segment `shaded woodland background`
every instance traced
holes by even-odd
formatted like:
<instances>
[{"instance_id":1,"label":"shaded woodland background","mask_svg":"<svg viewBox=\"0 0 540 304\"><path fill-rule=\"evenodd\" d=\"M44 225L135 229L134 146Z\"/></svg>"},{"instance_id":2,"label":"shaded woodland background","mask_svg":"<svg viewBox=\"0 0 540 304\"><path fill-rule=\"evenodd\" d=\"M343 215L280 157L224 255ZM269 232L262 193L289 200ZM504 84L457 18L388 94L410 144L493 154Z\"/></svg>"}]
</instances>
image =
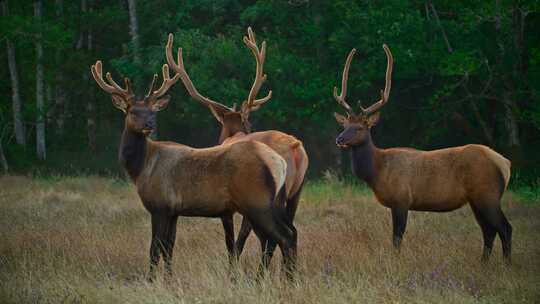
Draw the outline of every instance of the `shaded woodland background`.
<instances>
[{"instance_id":1,"label":"shaded woodland background","mask_svg":"<svg viewBox=\"0 0 540 304\"><path fill-rule=\"evenodd\" d=\"M145 93L152 77L165 62L164 49L167 33L175 33L175 46L182 46L187 70L201 93L225 104L240 103L247 96L254 74L254 60L241 39L251 25L260 41L267 40L268 48L265 70L269 78L260 94L273 89L273 99L251 117L255 130L277 129L296 135L304 141L311 159L311 176L328 169L349 174L348 155L335 148L334 139L340 129L331 113L341 111L332 97L332 88L340 82L344 60L351 47L358 50L351 68L349 84L349 102L361 100L365 105L376 100L384 83L385 57L381 45L386 42L393 52L395 60L391 97L374 132L375 141L379 147L406 146L429 149L479 142L493 147L513 161L515 181L537 184L540 173L540 37L540 1L486 1L426 0L352 1L272 0L268 1L210 0L141 0L17 1L0 0L3 15L0 24L0 121L0 163L12 172L76 174L85 173L118 174L117 147L123 124L123 115L111 105L110 97L99 89L90 75L90 65L100 58L118 82L122 76L130 77L140 95ZM178 83L170 92L172 99L168 109L159 114L158 138L200 147L212 146L217 142L219 126L207 109L188 97L182 84Z\"/></svg>"}]
</instances>

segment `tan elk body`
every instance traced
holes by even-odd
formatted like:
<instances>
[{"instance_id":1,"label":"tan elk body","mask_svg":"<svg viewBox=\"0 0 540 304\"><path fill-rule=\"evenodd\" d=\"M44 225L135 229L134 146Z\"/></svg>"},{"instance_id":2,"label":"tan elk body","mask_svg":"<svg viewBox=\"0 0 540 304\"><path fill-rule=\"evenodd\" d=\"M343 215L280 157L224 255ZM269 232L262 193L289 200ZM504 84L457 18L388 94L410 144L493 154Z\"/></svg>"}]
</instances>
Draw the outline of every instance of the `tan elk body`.
<instances>
[{"instance_id":1,"label":"tan elk body","mask_svg":"<svg viewBox=\"0 0 540 304\"><path fill-rule=\"evenodd\" d=\"M387 58L386 85L379 101L367 108L360 107L361 112L356 114L346 101L347 83L349 67L355 52L354 48L348 55L343 72L341 94L337 95L337 88L334 88L334 97L347 113L346 117L336 113L335 118L345 129L336 139L336 144L342 148L350 148L352 152L352 167L354 174L367 183L373 191L378 201L392 210L393 242L395 247L399 248L406 226L408 210L442 212L455 210L469 203L483 234L484 240L483 260L488 259L491 253L494 239L497 233L501 239L504 257L510 261L512 228L501 210L500 201L510 179L511 162L487 146L474 144L430 151L424 151L408 148L379 149L373 143L370 130L378 122L380 109L388 100L390 91L393 60L390 50L384 45Z\"/></svg>"},{"instance_id":2,"label":"tan elk body","mask_svg":"<svg viewBox=\"0 0 540 304\"><path fill-rule=\"evenodd\" d=\"M286 223L284 204L284 186L286 171L286 164L282 157L267 146L257 142L249 141L203 149L198 149L170 142L153 141L146 136L154 130L156 112L165 108L170 97L162 95L180 78L178 74L170 79L167 65L162 66L164 82L160 89L154 91L155 75L149 92L143 100L136 101L128 79L125 79L126 89L116 84L108 72L106 76L108 83L103 79L101 62L99 60L91 69L95 80L101 88L112 95L114 105L126 114L125 125L119 149L119 159L136 186L143 205L150 212L152 219L152 239L150 249L150 277L154 278L154 270L159 261L160 255L164 257L167 273L172 274L171 261L176 233L177 216L229 217L237 211L249 219L260 238L265 241L278 243L284 255L284 262L288 275L293 271L296 255L296 231Z\"/></svg>"},{"instance_id":3,"label":"tan elk body","mask_svg":"<svg viewBox=\"0 0 540 304\"><path fill-rule=\"evenodd\" d=\"M174 59L172 50L173 44L173 35L170 34L166 49L166 56L169 67L179 74L190 96L209 108L211 112L222 127L219 139L219 144L226 145L242 141L257 141L265 144L284 158L287 164L287 170L285 180L287 216L292 224L298 204L302 187L309 162L307 154L301 141L293 136L274 130L251 133L251 126L249 122L249 113L258 109L272 97L271 90L267 96L260 99L255 99L266 77L263 70L266 52L266 44L263 40L260 50L257 44L253 31L248 27L248 35L243 38L245 44L252 52L256 60L256 75L249 95L237 111L236 104L231 108L205 97L198 92L186 71L183 63L182 48L178 49L176 62ZM244 219L239 234L235 250L229 247L230 255L239 255L242 251L246 240L251 230L249 222ZM224 225L233 225L232 218L224 220ZM229 235L228 239L234 239L234 235ZM234 231L231 227L228 231ZM265 243L262 249L265 251Z\"/></svg>"}]
</instances>

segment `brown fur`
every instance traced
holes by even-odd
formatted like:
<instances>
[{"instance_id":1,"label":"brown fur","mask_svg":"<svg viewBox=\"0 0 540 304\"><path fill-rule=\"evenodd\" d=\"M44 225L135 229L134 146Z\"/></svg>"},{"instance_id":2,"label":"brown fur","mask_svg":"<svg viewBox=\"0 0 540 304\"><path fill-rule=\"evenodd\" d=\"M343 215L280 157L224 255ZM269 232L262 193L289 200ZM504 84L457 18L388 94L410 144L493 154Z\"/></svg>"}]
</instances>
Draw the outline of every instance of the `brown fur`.
<instances>
[{"instance_id":1,"label":"brown fur","mask_svg":"<svg viewBox=\"0 0 540 304\"><path fill-rule=\"evenodd\" d=\"M374 150L376 169L378 176L373 185L373 189L379 201L387 207L399 207L411 210L428 211L449 211L459 208L470 201L474 204L484 204L483 193L487 192L492 193L493 199L488 199L488 203L497 203L502 194L499 190L500 175L504 176L509 174L510 166L508 161L488 147L480 145L468 145L431 151L422 151L402 148L378 149ZM491 159L492 154L505 160L505 167L501 168ZM505 177L505 188L508 180Z\"/></svg>"}]
</instances>

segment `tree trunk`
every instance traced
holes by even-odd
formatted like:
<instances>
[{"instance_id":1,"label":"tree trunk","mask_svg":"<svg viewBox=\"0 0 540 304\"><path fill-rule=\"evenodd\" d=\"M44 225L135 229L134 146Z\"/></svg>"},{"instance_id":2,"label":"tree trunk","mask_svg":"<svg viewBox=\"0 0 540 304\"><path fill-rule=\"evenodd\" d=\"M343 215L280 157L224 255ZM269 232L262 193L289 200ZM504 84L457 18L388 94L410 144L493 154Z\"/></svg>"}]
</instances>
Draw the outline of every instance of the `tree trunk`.
<instances>
[{"instance_id":1,"label":"tree trunk","mask_svg":"<svg viewBox=\"0 0 540 304\"><path fill-rule=\"evenodd\" d=\"M88 97L89 97L86 108L87 116L87 128L88 146L91 152L96 152L96 134L95 103L95 99L93 95L94 90L90 90ZM88 53L92 53L93 43L93 35L92 30L90 27L87 31L87 47ZM82 0L83 4L82 8L84 13L86 13L87 6L86 0ZM83 75L84 80L88 83L89 79L89 73L85 72ZM88 9L91 13L93 9L91 1L88 5Z\"/></svg>"},{"instance_id":2,"label":"tree trunk","mask_svg":"<svg viewBox=\"0 0 540 304\"><path fill-rule=\"evenodd\" d=\"M43 55L42 36L39 31L36 38L36 113L37 111L36 120L36 153L39 160L46 160L45 126L44 115L43 116L44 108L44 86ZM38 0L34 2L34 15L38 22L41 22L42 14L42 0Z\"/></svg>"},{"instance_id":3,"label":"tree trunk","mask_svg":"<svg viewBox=\"0 0 540 304\"><path fill-rule=\"evenodd\" d=\"M139 70L142 70L141 51L138 26L137 11L137 0L128 0L128 7L130 23L129 25L130 31L129 31L133 47L133 52L134 62L136 66ZM158 123L156 116L156 127L153 131L149 136L156 141L157 137ZM140 88L142 79L139 75L141 74L139 72L134 78L135 82Z\"/></svg>"},{"instance_id":4,"label":"tree trunk","mask_svg":"<svg viewBox=\"0 0 540 304\"><path fill-rule=\"evenodd\" d=\"M25 131L21 111L21 104L22 106L21 98L19 92L19 78L17 70L16 58L16 54L15 49L9 37L6 38L7 50L8 64L10 73L12 92L12 104L13 114L14 128L15 136L17 144L25 146ZM2 15L5 17L9 16L9 12L8 1L6 0L0 2L2 9Z\"/></svg>"},{"instance_id":5,"label":"tree trunk","mask_svg":"<svg viewBox=\"0 0 540 304\"><path fill-rule=\"evenodd\" d=\"M134 51L134 60L139 68L141 63L140 48L139 33L138 29L137 8L137 0L128 0L128 5L130 24L129 23L131 40L133 45Z\"/></svg>"},{"instance_id":6,"label":"tree trunk","mask_svg":"<svg viewBox=\"0 0 540 304\"><path fill-rule=\"evenodd\" d=\"M9 169L8 164L3 151L3 148L2 143L0 138L0 163L2 166L2 167L4 174L7 174Z\"/></svg>"},{"instance_id":7,"label":"tree trunk","mask_svg":"<svg viewBox=\"0 0 540 304\"><path fill-rule=\"evenodd\" d=\"M63 74L61 70L58 70L56 74L56 83L54 95L55 95L55 107L54 105L55 113L55 128L57 136L62 136L64 130L65 108L65 93L62 86L63 84ZM63 13L63 0L56 0L56 14L57 20L61 25L61 20ZM57 50L55 56L56 67L61 68L62 56L61 50Z\"/></svg>"}]
</instances>

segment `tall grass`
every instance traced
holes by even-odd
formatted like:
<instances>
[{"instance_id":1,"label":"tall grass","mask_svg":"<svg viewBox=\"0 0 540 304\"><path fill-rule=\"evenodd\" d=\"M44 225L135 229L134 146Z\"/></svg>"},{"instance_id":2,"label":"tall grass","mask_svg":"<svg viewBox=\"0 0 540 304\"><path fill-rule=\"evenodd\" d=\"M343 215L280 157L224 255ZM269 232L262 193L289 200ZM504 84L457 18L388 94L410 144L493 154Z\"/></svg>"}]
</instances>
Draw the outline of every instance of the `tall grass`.
<instances>
[{"instance_id":1,"label":"tall grass","mask_svg":"<svg viewBox=\"0 0 540 304\"><path fill-rule=\"evenodd\" d=\"M316 303L405 303L409 302L426 303L531 303L540 301L540 205L537 197L511 191L505 195L503 206L514 228L513 266L504 267L498 240L491 260L486 266L480 263L482 244L481 233L468 207L449 213L411 213L401 253L396 255L391 246L391 225L389 211L377 203L369 190L355 183L341 181L329 174L323 179L306 183L296 222L299 233L299 268L296 282L289 285L279 271L280 254L275 255L269 275L258 283L253 280L260 253L256 237L250 237L233 283L230 277L220 220L197 218L180 218L174 257L174 281L169 283L160 281L150 284L146 282L150 228L149 216L140 203L133 186L120 180L89 176L77 177L30 178L17 176L0 177L0 302L5 303Z\"/></svg>"}]
</instances>

